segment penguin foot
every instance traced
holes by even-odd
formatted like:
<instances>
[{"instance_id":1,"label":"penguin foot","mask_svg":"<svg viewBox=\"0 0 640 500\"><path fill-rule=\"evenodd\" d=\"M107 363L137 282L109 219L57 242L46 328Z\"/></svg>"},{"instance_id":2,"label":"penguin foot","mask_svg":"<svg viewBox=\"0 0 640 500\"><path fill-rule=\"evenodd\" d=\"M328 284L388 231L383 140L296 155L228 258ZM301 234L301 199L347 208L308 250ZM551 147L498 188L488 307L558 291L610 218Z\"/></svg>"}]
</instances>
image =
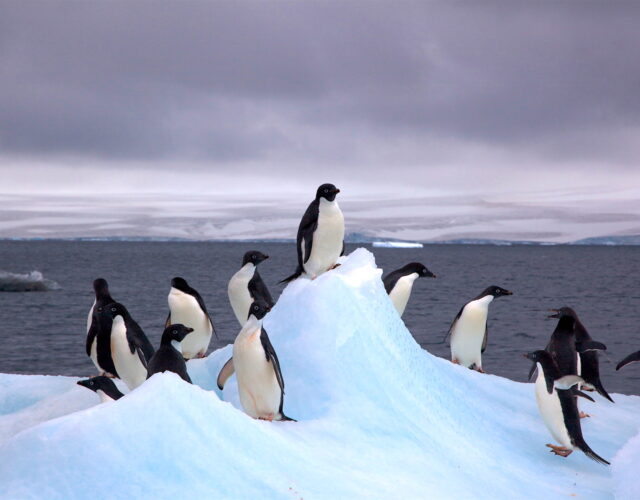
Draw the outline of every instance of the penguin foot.
<instances>
[{"instance_id":1,"label":"penguin foot","mask_svg":"<svg viewBox=\"0 0 640 500\"><path fill-rule=\"evenodd\" d=\"M332 270L335 269L341 265L340 263L336 263L335 265L328 269L328 270Z\"/></svg>"},{"instance_id":2,"label":"penguin foot","mask_svg":"<svg viewBox=\"0 0 640 500\"><path fill-rule=\"evenodd\" d=\"M484 373L482 374L486 373L481 367L477 367L474 369L480 373Z\"/></svg>"},{"instance_id":3,"label":"penguin foot","mask_svg":"<svg viewBox=\"0 0 640 500\"><path fill-rule=\"evenodd\" d=\"M588 385L582 385L580 389L583 391L594 392L595 390L596 389L592 386Z\"/></svg>"},{"instance_id":4,"label":"penguin foot","mask_svg":"<svg viewBox=\"0 0 640 500\"><path fill-rule=\"evenodd\" d=\"M558 446L550 444L546 444L547 447L551 448L550 452L551 452L559 456L565 457L565 458L569 456L573 451L571 449L560 446Z\"/></svg>"},{"instance_id":5,"label":"penguin foot","mask_svg":"<svg viewBox=\"0 0 640 500\"><path fill-rule=\"evenodd\" d=\"M270 414L264 417L258 417L259 420L262 420L272 422L274 419L274 415L272 414Z\"/></svg>"},{"instance_id":6,"label":"penguin foot","mask_svg":"<svg viewBox=\"0 0 640 500\"><path fill-rule=\"evenodd\" d=\"M590 418L590 415L584 412L585 411L580 411L579 418L583 419L584 418Z\"/></svg>"},{"instance_id":7,"label":"penguin foot","mask_svg":"<svg viewBox=\"0 0 640 500\"><path fill-rule=\"evenodd\" d=\"M203 358L205 357L205 353L203 352L201 352L197 354L196 357L197 358Z\"/></svg>"},{"instance_id":8,"label":"penguin foot","mask_svg":"<svg viewBox=\"0 0 640 500\"><path fill-rule=\"evenodd\" d=\"M450 361L454 364L458 365L460 364L458 360L455 358L454 358Z\"/></svg>"}]
</instances>

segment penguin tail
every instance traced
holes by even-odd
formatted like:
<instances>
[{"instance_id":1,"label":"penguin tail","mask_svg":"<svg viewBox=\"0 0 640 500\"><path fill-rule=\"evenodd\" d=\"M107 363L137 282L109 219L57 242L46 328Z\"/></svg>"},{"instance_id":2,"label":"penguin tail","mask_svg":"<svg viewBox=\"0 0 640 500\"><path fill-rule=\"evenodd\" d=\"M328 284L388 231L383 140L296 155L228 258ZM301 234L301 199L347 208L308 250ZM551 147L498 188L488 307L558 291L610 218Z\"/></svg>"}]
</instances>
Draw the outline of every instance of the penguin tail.
<instances>
[{"instance_id":1,"label":"penguin tail","mask_svg":"<svg viewBox=\"0 0 640 500\"><path fill-rule=\"evenodd\" d=\"M576 443L576 446L589 458L595 461L604 465L610 465L610 462L609 462L595 453L586 443L582 438L581 443Z\"/></svg>"},{"instance_id":2,"label":"penguin tail","mask_svg":"<svg viewBox=\"0 0 640 500\"><path fill-rule=\"evenodd\" d=\"M600 380L598 380L594 385L595 388L598 393L602 396L610 401L610 402L615 403L615 402L605 389L602 384Z\"/></svg>"},{"instance_id":3,"label":"penguin tail","mask_svg":"<svg viewBox=\"0 0 640 500\"><path fill-rule=\"evenodd\" d=\"M284 279L279 282L280 284L284 283L288 283L296 279L301 275L303 271L299 265L298 267L294 273L288 277Z\"/></svg>"},{"instance_id":4,"label":"penguin tail","mask_svg":"<svg viewBox=\"0 0 640 500\"><path fill-rule=\"evenodd\" d=\"M280 415L281 415L280 421L287 421L296 422L298 421L294 419L287 416L283 413L281 411Z\"/></svg>"}]
</instances>

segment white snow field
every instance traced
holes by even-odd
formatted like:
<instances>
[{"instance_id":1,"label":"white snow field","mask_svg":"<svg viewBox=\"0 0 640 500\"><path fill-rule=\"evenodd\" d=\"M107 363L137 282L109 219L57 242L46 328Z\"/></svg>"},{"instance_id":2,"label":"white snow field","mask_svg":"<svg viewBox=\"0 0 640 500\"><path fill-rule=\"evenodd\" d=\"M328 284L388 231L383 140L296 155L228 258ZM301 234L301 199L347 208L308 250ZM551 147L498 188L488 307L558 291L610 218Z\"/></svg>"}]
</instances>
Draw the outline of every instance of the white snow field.
<instances>
[{"instance_id":1,"label":"white snow field","mask_svg":"<svg viewBox=\"0 0 640 500\"><path fill-rule=\"evenodd\" d=\"M598 402L581 404L592 417L582 422L585 439L597 453L613 462L613 468L594 463L577 450L567 459L552 455L544 445L552 441L537 411L533 386L474 372L428 354L416 344L386 295L372 255L361 248L350 255L339 268L311 281L302 278L289 285L264 323L280 358L286 386L285 413L300 422L269 422L253 420L239 410L235 376L230 379L222 395L214 386L218 370L232 352L229 345L205 358L188 362L194 386L169 373L157 375L117 402L99 404L99 398L67 377L1 375L0 380L0 497L20 499L140 498L289 499L584 499L640 498L635 475L640 461L640 438L636 437L640 426L640 397L615 395L616 405L596 396ZM523 353L541 346L523 345ZM529 370L529 362L523 358L523 371Z\"/></svg>"}]
</instances>

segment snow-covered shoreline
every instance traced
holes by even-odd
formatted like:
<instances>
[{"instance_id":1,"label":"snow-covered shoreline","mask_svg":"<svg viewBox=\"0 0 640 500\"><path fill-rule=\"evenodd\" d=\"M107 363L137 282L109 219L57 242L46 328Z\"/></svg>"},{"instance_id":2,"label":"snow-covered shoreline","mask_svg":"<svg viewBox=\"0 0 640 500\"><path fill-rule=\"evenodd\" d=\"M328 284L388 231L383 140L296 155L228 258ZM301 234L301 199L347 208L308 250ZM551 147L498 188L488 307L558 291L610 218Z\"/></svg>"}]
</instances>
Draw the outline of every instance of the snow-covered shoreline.
<instances>
[{"instance_id":1,"label":"snow-covered shoreline","mask_svg":"<svg viewBox=\"0 0 640 500\"><path fill-rule=\"evenodd\" d=\"M549 499L572 497L595 499L638 498L632 464L640 452L640 439L631 440L640 429L640 396L614 395L615 405L595 395L597 403L580 403L592 417L582 422L586 442L599 454L613 462L611 469L591 461L578 451L566 459L551 455L544 445L552 441L537 411L532 385L466 370L421 349L406 329L384 291L373 256L363 248L352 253L339 268L312 281L301 279L289 285L264 323L278 353L286 385L285 410L298 423L254 421L240 411L234 376L221 394L215 387L215 377L230 353L230 345L213 352L207 359L189 361L188 368L195 385L188 385L172 374L157 375L116 403L99 404L96 395L76 385L73 377L0 375L0 485L0 498L178 498L328 498L479 498L516 498ZM524 352L541 346L522 346Z\"/></svg>"}]
</instances>

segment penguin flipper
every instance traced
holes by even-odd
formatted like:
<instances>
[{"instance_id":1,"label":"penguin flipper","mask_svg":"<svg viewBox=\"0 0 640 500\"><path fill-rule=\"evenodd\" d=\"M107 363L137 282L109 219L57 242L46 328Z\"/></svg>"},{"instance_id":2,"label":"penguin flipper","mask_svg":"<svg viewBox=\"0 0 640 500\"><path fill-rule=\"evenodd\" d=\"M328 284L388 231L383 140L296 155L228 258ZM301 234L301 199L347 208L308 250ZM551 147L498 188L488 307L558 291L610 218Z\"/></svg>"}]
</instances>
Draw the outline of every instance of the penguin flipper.
<instances>
[{"instance_id":1,"label":"penguin flipper","mask_svg":"<svg viewBox=\"0 0 640 500\"><path fill-rule=\"evenodd\" d=\"M284 383L278 358L274 348L271 343L266 330L262 328L260 337L261 343L265 351L266 359L272 363L277 380L279 385L281 389L282 394L284 394Z\"/></svg>"},{"instance_id":2,"label":"penguin flipper","mask_svg":"<svg viewBox=\"0 0 640 500\"><path fill-rule=\"evenodd\" d=\"M280 284L284 283L288 283L298 278L303 272L302 268L298 267L295 272L291 275L284 279L279 282Z\"/></svg>"},{"instance_id":3,"label":"penguin flipper","mask_svg":"<svg viewBox=\"0 0 640 500\"><path fill-rule=\"evenodd\" d=\"M575 375L566 375L559 378L554 381L554 387L564 390L569 389L579 383L585 383L581 376Z\"/></svg>"},{"instance_id":4,"label":"penguin flipper","mask_svg":"<svg viewBox=\"0 0 640 500\"><path fill-rule=\"evenodd\" d=\"M443 341L444 342L451 336L459 318L460 318L466 304L459 310L459 312L458 313L452 322L447 333L444 338Z\"/></svg>"},{"instance_id":5,"label":"penguin flipper","mask_svg":"<svg viewBox=\"0 0 640 500\"><path fill-rule=\"evenodd\" d=\"M621 361L620 361L616 367L616 371L621 369L623 367L631 363L640 361L640 351L638 351L631 354L626 357Z\"/></svg>"},{"instance_id":6,"label":"penguin flipper","mask_svg":"<svg viewBox=\"0 0 640 500\"><path fill-rule=\"evenodd\" d=\"M145 368L146 369L148 368L147 361L143 352L141 348L140 347L136 347L135 349L140 360L142 364Z\"/></svg>"},{"instance_id":7,"label":"penguin flipper","mask_svg":"<svg viewBox=\"0 0 640 500\"><path fill-rule=\"evenodd\" d=\"M488 340L488 321L485 326L485 331L481 348L481 354L485 352L487 346Z\"/></svg>"},{"instance_id":8,"label":"penguin flipper","mask_svg":"<svg viewBox=\"0 0 640 500\"><path fill-rule=\"evenodd\" d=\"M94 341L97 335L98 329L97 325L97 321L92 317L91 325L87 334L86 345L86 350L87 356L91 356L91 348Z\"/></svg>"},{"instance_id":9,"label":"penguin flipper","mask_svg":"<svg viewBox=\"0 0 640 500\"><path fill-rule=\"evenodd\" d=\"M585 393L577 389L574 389L574 393L575 395L586 399L592 402L596 402L595 401L592 397Z\"/></svg>"},{"instance_id":10,"label":"penguin flipper","mask_svg":"<svg viewBox=\"0 0 640 500\"><path fill-rule=\"evenodd\" d=\"M576 343L576 350L580 353L591 351L600 350L606 350L606 347L603 343L591 340Z\"/></svg>"},{"instance_id":11,"label":"penguin flipper","mask_svg":"<svg viewBox=\"0 0 640 500\"><path fill-rule=\"evenodd\" d=\"M171 312L169 312L167 317L165 323L164 327L166 328L170 326L171 326Z\"/></svg>"},{"instance_id":12,"label":"penguin flipper","mask_svg":"<svg viewBox=\"0 0 640 500\"><path fill-rule=\"evenodd\" d=\"M151 343L140 326L133 319L129 318L126 325L126 334L129 347L132 354L138 349L138 355L142 354L145 359L143 363L146 368L147 361L151 359L155 351Z\"/></svg>"},{"instance_id":13,"label":"penguin flipper","mask_svg":"<svg viewBox=\"0 0 640 500\"><path fill-rule=\"evenodd\" d=\"M537 364L535 363L533 363L528 375L528 380L531 380L535 371L537 367Z\"/></svg>"},{"instance_id":14,"label":"penguin flipper","mask_svg":"<svg viewBox=\"0 0 640 500\"><path fill-rule=\"evenodd\" d=\"M220 390L223 390L226 382L231 376L234 372L233 358L230 358L223 366L218 375L217 380L217 385Z\"/></svg>"},{"instance_id":15,"label":"penguin flipper","mask_svg":"<svg viewBox=\"0 0 640 500\"><path fill-rule=\"evenodd\" d=\"M297 245L299 266L302 268L303 264L307 262L311 254L314 233L317 228L319 213L319 202L315 199L308 207L301 220L297 237ZM304 247L304 256L303 253L303 245Z\"/></svg>"}]
</instances>

